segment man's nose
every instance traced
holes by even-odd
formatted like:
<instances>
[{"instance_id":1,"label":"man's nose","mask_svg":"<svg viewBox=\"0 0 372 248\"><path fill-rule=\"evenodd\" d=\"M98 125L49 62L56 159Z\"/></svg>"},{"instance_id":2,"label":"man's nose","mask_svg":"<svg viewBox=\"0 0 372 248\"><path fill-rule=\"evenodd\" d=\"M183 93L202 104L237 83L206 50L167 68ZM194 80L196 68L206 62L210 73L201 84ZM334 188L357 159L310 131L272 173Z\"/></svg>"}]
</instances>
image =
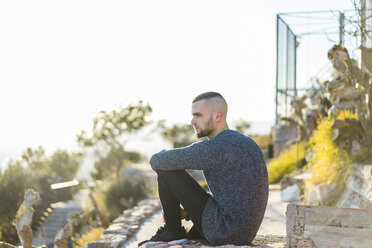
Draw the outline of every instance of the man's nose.
<instances>
[{"instance_id":1,"label":"man's nose","mask_svg":"<svg viewBox=\"0 0 372 248\"><path fill-rule=\"evenodd\" d=\"M191 121L191 124L194 125L195 125L195 118L193 117Z\"/></svg>"}]
</instances>

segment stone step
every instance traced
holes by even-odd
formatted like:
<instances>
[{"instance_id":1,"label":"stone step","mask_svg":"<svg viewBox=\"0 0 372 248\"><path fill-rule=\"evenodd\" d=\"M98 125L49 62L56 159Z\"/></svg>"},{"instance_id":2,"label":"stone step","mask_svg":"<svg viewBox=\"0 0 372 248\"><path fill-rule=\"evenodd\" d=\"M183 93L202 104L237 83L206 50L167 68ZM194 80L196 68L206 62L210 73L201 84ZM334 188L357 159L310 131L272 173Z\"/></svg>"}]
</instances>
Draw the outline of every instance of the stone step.
<instances>
[{"instance_id":1,"label":"stone step","mask_svg":"<svg viewBox=\"0 0 372 248\"><path fill-rule=\"evenodd\" d=\"M53 204L52 208L52 212L47 216L45 220L42 224L45 230L43 234L44 238L46 244L53 244L55 236L59 230L61 230L68 222L68 220L72 214L81 213L82 211L80 207L78 206L76 202L71 201L67 202L61 202ZM43 232L43 228L41 225L34 233L34 237L40 237L39 234ZM41 245L41 241L37 238L33 242L34 245Z\"/></svg>"}]
</instances>

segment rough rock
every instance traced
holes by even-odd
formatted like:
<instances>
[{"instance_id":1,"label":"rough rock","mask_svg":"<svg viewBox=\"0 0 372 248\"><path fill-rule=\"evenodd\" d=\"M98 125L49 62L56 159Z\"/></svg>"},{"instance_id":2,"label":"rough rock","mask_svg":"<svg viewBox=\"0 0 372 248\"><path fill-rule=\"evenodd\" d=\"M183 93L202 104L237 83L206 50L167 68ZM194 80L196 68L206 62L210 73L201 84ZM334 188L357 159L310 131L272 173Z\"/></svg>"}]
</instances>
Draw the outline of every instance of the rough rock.
<instances>
[{"instance_id":1,"label":"rough rock","mask_svg":"<svg viewBox=\"0 0 372 248\"><path fill-rule=\"evenodd\" d=\"M294 140L298 139L298 130L296 125L294 124L279 124L275 126L274 133L274 157L278 157L281 152L289 147L289 143Z\"/></svg>"},{"instance_id":2,"label":"rough rock","mask_svg":"<svg viewBox=\"0 0 372 248\"><path fill-rule=\"evenodd\" d=\"M33 246L39 246L44 244L48 246L54 246L54 239L58 231L62 229L68 222L69 216L73 214L81 213L82 211L81 207L73 200L66 202L60 202L52 204L51 207L53 210L45 221L38 228L34 233Z\"/></svg>"},{"instance_id":3,"label":"rough rock","mask_svg":"<svg viewBox=\"0 0 372 248\"><path fill-rule=\"evenodd\" d=\"M148 199L140 202L135 208L124 211L122 215L115 219L111 225L97 241L88 243L86 247L94 248L109 247L117 248L125 246L129 241L133 237L140 227L149 216L153 216L153 214L161 208L160 201L157 199ZM265 235L272 232L265 232L257 235L251 246L240 246L246 248L250 247L273 248L281 248L285 247L285 236L273 235ZM142 248L155 246L160 248L164 247L181 248L201 247L206 248L213 247L204 241L187 241L177 245L172 245L161 242L155 242L144 244ZM274 207L271 204L270 209L274 213L268 217L267 223L272 223L270 218L277 218L277 213L281 212L280 207ZM275 191L277 194L272 195L269 201L280 202L280 195L277 187ZM229 248L234 248L234 245L226 245L220 247ZM134 243L137 247L138 240ZM285 220L285 216L284 218L283 223Z\"/></svg>"},{"instance_id":4,"label":"rough rock","mask_svg":"<svg viewBox=\"0 0 372 248\"><path fill-rule=\"evenodd\" d=\"M285 189L281 191L281 200L284 202L298 202L300 199L300 191L299 187L295 184L294 185L286 187Z\"/></svg>"},{"instance_id":5,"label":"rough rock","mask_svg":"<svg viewBox=\"0 0 372 248\"><path fill-rule=\"evenodd\" d=\"M284 202L300 202L301 188L303 188L304 183L304 179L306 176L306 172L302 170L296 170L290 175L284 176L280 182L281 196L281 201Z\"/></svg>"},{"instance_id":6,"label":"rough rock","mask_svg":"<svg viewBox=\"0 0 372 248\"><path fill-rule=\"evenodd\" d=\"M307 190L305 193L305 201L307 204L314 205L323 205L329 194L333 190L333 186L331 185L315 185L308 183L306 185Z\"/></svg>"},{"instance_id":7,"label":"rough rock","mask_svg":"<svg viewBox=\"0 0 372 248\"><path fill-rule=\"evenodd\" d=\"M160 209L161 205L159 199L147 199L142 201L134 208L123 211L123 214L114 220L112 224L107 228L98 240L91 242L86 245L87 248L104 248L102 247L116 248L120 246L133 236L145 219L151 215L155 212Z\"/></svg>"},{"instance_id":8,"label":"rough rock","mask_svg":"<svg viewBox=\"0 0 372 248\"><path fill-rule=\"evenodd\" d=\"M210 248L214 247L225 248L235 248L239 247L244 248L281 248L285 247L285 243L286 239L284 236L266 235L257 235L250 247L249 245L241 246L237 246L229 244L229 245L214 246L210 245L207 241L201 240L186 241L179 244L170 244L163 242L148 242L141 246L141 248Z\"/></svg>"},{"instance_id":9,"label":"rough rock","mask_svg":"<svg viewBox=\"0 0 372 248\"><path fill-rule=\"evenodd\" d=\"M351 177L347 183L345 192L344 192L339 200L336 205L337 207L358 208L372 208L372 187L371 189L372 181L372 165L356 165L353 170Z\"/></svg>"}]
</instances>

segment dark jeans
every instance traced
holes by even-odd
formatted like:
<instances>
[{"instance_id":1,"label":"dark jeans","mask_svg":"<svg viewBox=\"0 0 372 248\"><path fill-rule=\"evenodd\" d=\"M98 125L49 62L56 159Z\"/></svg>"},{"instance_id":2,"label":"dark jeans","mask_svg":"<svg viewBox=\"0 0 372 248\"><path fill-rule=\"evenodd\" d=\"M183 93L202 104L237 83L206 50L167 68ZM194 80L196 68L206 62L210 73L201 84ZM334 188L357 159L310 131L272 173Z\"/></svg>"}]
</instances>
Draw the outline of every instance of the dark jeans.
<instances>
[{"instance_id":1,"label":"dark jeans","mask_svg":"<svg viewBox=\"0 0 372 248\"><path fill-rule=\"evenodd\" d=\"M181 226L180 203L188 214L188 216L192 221L194 225L188 233L189 239L204 239L202 228L202 214L209 195L186 171L181 170L169 171L160 170L156 171L158 175L158 186L159 196L163 209L166 225L171 230L178 230Z\"/></svg>"}]
</instances>

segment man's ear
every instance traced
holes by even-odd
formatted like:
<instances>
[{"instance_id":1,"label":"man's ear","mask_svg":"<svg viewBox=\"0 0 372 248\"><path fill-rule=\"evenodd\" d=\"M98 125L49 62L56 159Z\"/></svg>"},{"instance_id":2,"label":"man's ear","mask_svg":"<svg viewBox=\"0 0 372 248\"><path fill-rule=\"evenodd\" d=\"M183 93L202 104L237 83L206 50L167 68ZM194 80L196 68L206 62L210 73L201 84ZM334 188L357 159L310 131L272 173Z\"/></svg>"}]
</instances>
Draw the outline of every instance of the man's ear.
<instances>
[{"instance_id":1,"label":"man's ear","mask_svg":"<svg viewBox=\"0 0 372 248\"><path fill-rule=\"evenodd\" d=\"M222 120L223 114L222 112L217 112L216 115L216 122L218 122Z\"/></svg>"}]
</instances>

